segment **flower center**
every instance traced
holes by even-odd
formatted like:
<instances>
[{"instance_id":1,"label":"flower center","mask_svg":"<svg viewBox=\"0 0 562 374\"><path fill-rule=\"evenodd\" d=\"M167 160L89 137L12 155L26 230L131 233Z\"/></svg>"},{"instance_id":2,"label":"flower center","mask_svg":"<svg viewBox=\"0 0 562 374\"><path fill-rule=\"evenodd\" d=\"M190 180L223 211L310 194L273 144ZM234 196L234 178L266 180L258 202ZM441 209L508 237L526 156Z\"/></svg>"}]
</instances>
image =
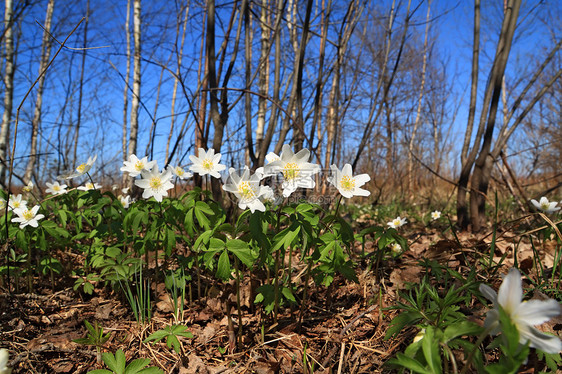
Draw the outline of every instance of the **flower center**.
<instances>
[{"instance_id":1,"label":"flower center","mask_svg":"<svg viewBox=\"0 0 562 374\"><path fill-rule=\"evenodd\" d=\"M347 191L352 191L355 187L355 182L354 178L352 178L346 175L341 178L340 184L343 189Z\"/></svg>"},{"instance_id":2,"label":"flower center","mask_svg":"<svg viewBox=\"0 0 562 374\"><path fill-rule=\"evenodd\" d=\"M13 208L16 209L14 208L19 208L21 206L21 202L17 201L13 201L12 204Z\"/></svg>"},{"instance_id":3,"label":"flower center","mask_svg":"<svg viewBox=\"0 0 562 374\"><path fill-rule=\"evenodd\" d=\"M28 210L25 210L22 214L23 218L28 221L32 219L33 219L34 215L32 211Z\"/></svg>"},{"instance_id":4,"label":"flower center","mask_svg":"<svg viewBox=\"0 0 562 374\"><path fill-rule=\"evenodd\" d=\"M184 175L185 172L184 171L181 167L177 167L176 169L176 173L179 177L180 176Z\"/></svg>"},{"instance_id":5,"label":"flower center","mask_svg":"<svg viewBox=\"0 0 562 374\"><path fill-rule=\"evenodd\" d=\"M80 173L84 173L86 168L86 164L82 164L80 165L75 169Z\"/></svg>"},{"instance_id":6,"label":"flower center","mask_svg":"<svg viewBox=\"0 0 562 374\"><path fill-rule=\"evenodd\" d=\"M544 210L548 210L550 206L550 204L548 203L542 203L541 205L541 209Z\"/></svg>"},{"instance_id":7,"label":"flower center","mask_svg":"<svg viewBox=\"0 0 562 374\"><path fill-rule=\"evenodd\" d=\"M250 199L255 198L255 193L253 189L249 183L247 182L241 182L238 187L238 190L241 195L243 199Z\"/></svg>"},{"instance_id":8,"label":"flower center","mask_svg":"<svg viewBox=\"0 0 562 374\"><path fill-rule=\"evenodd\" d=\"M61 190L61 187L57 185L55 185L54 187L53 185L53 190L58 192L59 191Z\"/></svg>"},{"instance_id":9,"label":"flower center","mask_svg":"<svg viewBox=\"0 0 562 374\"><path fill-rule=\"evenodd\" d=\"M393 225L395 226L399 226L401 225L401 221L398 219L394 219L393 221Z\"/></svg>"},{"instance_id":10,"label":"flower center","mask_svg":"<svg viewBox=\"0 0 562 374\"><path fill-rule=\"evenodd\" d=\"M285 179L286 180L292 180L298 177L300 170L299 166L295 163L286 163L284 167L282 172Z\"/></svg>"},{"instance_id":11,"label":"flower center","mask_svg":"<svg viewBox=\"0 0 562 374\"><path fill-rule=\"evenodd\" d=\"M162 182L160 178L158 177L152 177L150 180L150 187L153 189L157 190L162 186Z\"/></svg>"},{"instance_id":12,"label":"flower center","mask_svg":"<svg viewBox=\"0 0 562 374\"><path fill-rule=\"evenodd\" d=\"M145 165L144 166L144 162L143 162L139 160L140 161L137 161L135 165L135 169L138 171L142 171L143 170Z\"/></svg>"},{"instance_id":13,"label":"flower center","mask_svg":"<svg viewBox=\"0 0 562 374\"><path fill-rule=\"evenodd\" d=\"M205 170L209 170L209 171L213 170L213 165L214 167L212 160L206 159L205 158L202 162L202 165Z\"/></svg>"}]
</instances>

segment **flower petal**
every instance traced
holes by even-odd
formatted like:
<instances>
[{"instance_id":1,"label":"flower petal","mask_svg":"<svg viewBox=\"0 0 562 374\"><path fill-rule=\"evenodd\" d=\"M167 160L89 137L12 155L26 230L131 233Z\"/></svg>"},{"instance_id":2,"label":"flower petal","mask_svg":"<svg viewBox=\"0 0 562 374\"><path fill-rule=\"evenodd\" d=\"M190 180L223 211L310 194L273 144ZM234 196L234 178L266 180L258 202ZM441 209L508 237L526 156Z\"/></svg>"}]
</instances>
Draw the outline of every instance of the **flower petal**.
<instances>
[{"instance_id":1,"label":"flower petal","mask_svg":"<svg viewBox=\"0 0 562 374\"><path fill-rule=\"evenodd\" d=\"M496 291L492 289L492 288L485 284L480 284L479 289L479 290L483 295L486 298L495 304L497 303L497 295Z\"/></svg>"},{"instance_id":2,"label":"flower petal","mask_svg":"<svg viewBox=\"0 0 562 374\"><path fill-rule=\"evenodd\" d=\"M521 303L516 313L513 317L529 325L539 325L559 315L561 311L561 307L559 303L552 299L547 300L531 300Z\"/></svg>"},{"instance_id":3,"label":"flower petal","mask_svg":"<svg viewBox=\"0 0 562 374\"><path fill-rule=\"evenodd\" d=\"M523 294L521 276L519 272L516 268L511 268L506 276L503 281L499 289L498 294L498 302L505 310L510 315L515 312L521 303L522 298Z\"/></svg>"},{"instance_id":4,"label":"flower petal","mask_svg":"<svg viewBox=\"0 0 562 374\"><path fill-rule=\"evenodd\" d=\"M530 346L538 349L544 352L553 354L562 351L562 342L557 336L549 335L543 333L534 328L529 326L519 327L520 338L520 342L525 343L526 341L530 341Z\"/></svg>"}]
</instances>

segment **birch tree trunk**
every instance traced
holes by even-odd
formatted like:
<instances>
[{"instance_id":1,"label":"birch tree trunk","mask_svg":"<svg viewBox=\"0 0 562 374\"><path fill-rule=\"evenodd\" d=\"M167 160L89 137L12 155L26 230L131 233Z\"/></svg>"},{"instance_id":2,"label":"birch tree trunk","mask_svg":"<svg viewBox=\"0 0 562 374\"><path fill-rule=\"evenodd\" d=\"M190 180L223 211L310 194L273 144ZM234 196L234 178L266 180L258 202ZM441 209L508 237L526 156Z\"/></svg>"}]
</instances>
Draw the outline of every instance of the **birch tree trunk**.
<instances>
[{"instance_id":1,"label":"birch tree trunk","mask_svg":"<svg viewBox=\"0 0 562 374\"><path fill-rule=\"evenodd\" d=\"M133 0L133 38L134 42L133 79L133 88L131 104L130 131L128 149L128 154L135 154L137 149L138 123L141 88L141 0ZM130 181L132 184L132 179Z\"/></svg>"},{"instance_id":2,"label":"birch tree trunk","mask_svg":"<svg viewBox=\"0 0 562 374\"><path fill-rule=\"evenodd\" d=\"M79 138L79 133L81 125L82 109L84 78L85 66L86 58L87 36L89 20L90 4L90 0L87 0L86 7L87 7L85 20L84 23L83 46L82 54L81 69L79 85L79 93L77 114L77 118L76 127L74 135L74 144L72 160L72 165L76 165L77 153L77 149Z\"/></svg>"},{"instance_id":3,"label":"birch tree trunk","mask_svg":"<svg viewBox=\"0 0 562 374\"><path fill-rule=\"evenodd\" d=\"M185 7L185 12L183 22L183 26L179 51L177 51L177 65L175 73L173 90L172 94L170 124L170 130L167 141L166 145L165 160L165 164L169 164L170 160L168 160L169 152L169 148L171 140L173 133L175 121L175 107L177 92L178 85L181 72L181 68L183 56L183 52L187 26L188 17L189 13L190 5L188 0ZM179 27L180 23L178 22L176 30L176 35L180 34L179 33Z\"/></svg>"},{"instance_id":4,"label":"birch tree trunk","mask_svg":"<svg viewBox=\"0 0 562 374\"><path fill-rule=\"evenodd\" d=\"M258 107L256 129L256 157L259 161L262 144L264 140L265 121L267 106L266 96L269 90L269 79L270 71L269 52L271 47L270 38L269 19L267 11L268 7L268 0L262 0L261 4L260 23L261 29L260 50L260 54L258 86L259 97L258 98ZM255 165L254 169L256 168L262 165Z\"/></svg>"},{"instance_id":5,"label":"birch tree trunk","mask_svg":"<svg viewBox=\"0 0 562 374\"><path fill-rule=\"evenodd\" d=\"M14 64L13 19L13 0L5 0L5 15L4 19L5 29L5 33L4 37L5 43L5 66L4 83L5 87L4 104L4 111L2 119L2 123L0 129L0 184L5 186L6 172L8 168L7 151L10 135L10 124L12 116L13 102L13 90Z\"/></svg>"},{"instance_id":6,"label":"birch tree trunk","mask_svg":"<svg viewBox=\"0 0 562 374\"><path fill-rule=\"evenodd\" d=\"M49 62L52 42L50 34L52 19L54 8L54 0L49 0L46 13L43 36L42 37L42 50L39 71L40 77L37 83L37 93L35 107L32 122L32 129L28 163L27 164L23 180L24 184L28 184L31 179L34 170L38 149L37 145L39 129L41 118L44 85L46 74L41 74L47 66Z\"/></svg>"},{"instance_id":7,"label":"birch tree trunk","mask_svg":"<svg viewBox=\"0 0 562 374\"><path fill-rule=\"evenodd\" d=\"M423 48L423 57L420 88L419 93L415 120L408 146L408 189L408 194L410 198L413 196L415 187L414 182L415 184L413 161L414 146L417 133L421 120L421 113L426 79L426 75L428 51L428 36L431 22L430 21L430 14L431 0L429 0L427 6L426 23Z\"/></svg>"},{"instance_id":8,"label":"birch tree trunk","mask_svg":"<svg viewBox=\"0 0 562 374\"><path fill-rule=\"evenodd\" d=\"M130 32L130 26L131 0L127 0L127 12L125 25L126 47L126 71L124 79L125 81L123 92L123 103L122 146L122 157L125 162L128 158L128 153L127 149L128 141L127 142L128 134L128 103L129 87L131 51ZM129 185L127 173L123 173L122 178L122 185L124 186Z\"/></svg>"}]
</instances>

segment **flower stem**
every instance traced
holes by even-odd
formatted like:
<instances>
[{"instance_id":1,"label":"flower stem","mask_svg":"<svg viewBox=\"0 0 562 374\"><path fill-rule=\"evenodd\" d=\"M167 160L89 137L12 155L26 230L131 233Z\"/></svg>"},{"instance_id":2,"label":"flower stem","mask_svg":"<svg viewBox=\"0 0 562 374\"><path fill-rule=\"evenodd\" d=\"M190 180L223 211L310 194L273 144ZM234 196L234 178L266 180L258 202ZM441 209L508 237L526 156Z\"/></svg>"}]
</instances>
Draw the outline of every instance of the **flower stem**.
<instances>
[{"instance_id":1,"label":"flower stem","mask_svg":"<svg viewBox=\"0 0 562 374\"><path fill-rule=\"evenodd\" d=\"M465 374L470 367L474 358L474 356L482 343L491 331L493 327L494 326L490 326L481 333L478 338L473 348L470 352L468 356L465 364L460 373L461 374Z\"/></svg>"}]
</instances>

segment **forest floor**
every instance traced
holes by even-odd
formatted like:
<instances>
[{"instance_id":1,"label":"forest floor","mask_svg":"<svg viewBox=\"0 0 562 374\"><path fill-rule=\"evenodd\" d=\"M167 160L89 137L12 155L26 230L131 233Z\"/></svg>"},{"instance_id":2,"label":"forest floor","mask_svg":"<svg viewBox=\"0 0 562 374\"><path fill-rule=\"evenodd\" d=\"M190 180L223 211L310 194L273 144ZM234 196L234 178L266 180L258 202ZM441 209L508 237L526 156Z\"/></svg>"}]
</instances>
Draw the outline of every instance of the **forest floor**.
<instances>
[{"instance_id":1,"label":"forest floor","mask_svg":"<svg viewBox=\"0 0 562 374\"><path fill-rule=\"evenodd\" d=\"M0 289L0 346L8 348L13 373L83 373L105 367L97 361L96 347L74 343L74 339L82 338L87 334L83 321L97 322L110 337L102 348L102 352L124 351L128 361L141 357L151 359L151 365L160 367L165 373L371 373L392 372L384 363L409 344L420 330L414 327L407 328L396 336L385 339L389 323L399 311L388 309L399 301L399 290L404 290L409 283L418 283L430 269L419 263L430 259L464 275L490 253L491 232L479 236L461 233L446 235L441 227L408 227L408 231L402 233L408 239L409 249L399 257L385 259L377 268L369 255L373 248L366 247L367 255L359 256L360 246L354 258L359 283L337 276L330 287L314 287L305 303L302 325L298 323L301 304L281 307L277 321L252 304L249 281L241 285L241 318L237 315L234 281L226 285L202 278L205 297L186 302L182 321L174 322L172 315L173 306L163 284L153 287L153 315L150 323L141 326L135 321L127 300L108 287L98 285L91 296L73 291L73 279L57 279L54 292L48 280L34 280L43 284L32 294L8 294L5 287ZM492 279L482 272L479 279L498 289L502 276L513 263L513 243L518 242L517 257L520 269L532 272L533 249L512 232L497 231L494 258L497 262L506 253L502 266ZM163 342L152 344L142 343L150 334L173 323L186 325L194 338L181 338L182 351L179 355ZM473 303L461 310L472 320L481 324L489 307L474 299ZM562 319L558 317L543 325L543 330L562 336ZM545 244L539 254L546 265L552 261L552 250ZM541 368L532 355L522 372L532 373ZM304 264L295 264L292 277L303 277Z\"/></svg>"}]
</instances>

